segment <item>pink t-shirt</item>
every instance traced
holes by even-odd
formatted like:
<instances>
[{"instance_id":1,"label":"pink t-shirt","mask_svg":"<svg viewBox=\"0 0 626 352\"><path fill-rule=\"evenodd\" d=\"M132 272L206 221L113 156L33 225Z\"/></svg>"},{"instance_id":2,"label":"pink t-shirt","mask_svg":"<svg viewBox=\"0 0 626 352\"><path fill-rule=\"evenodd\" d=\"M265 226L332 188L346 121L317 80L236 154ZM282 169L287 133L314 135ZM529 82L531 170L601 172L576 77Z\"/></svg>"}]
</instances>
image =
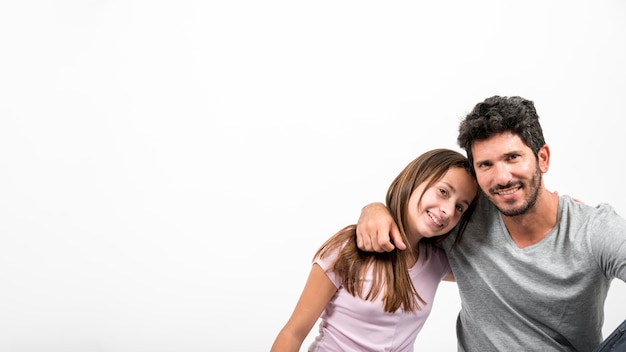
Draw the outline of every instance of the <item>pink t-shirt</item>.
<instances>
[{"instance_id":1,"label":"pink t-shirt","mask_svg":"<svg viewBox=\"0 0 626 352\"><path fill-rule=\"evenodd\" d=\"M443 277L451 271L444 251L435 246L427 244L421 244L419 258L415 265L409 271L414 285L418 293L427 304L420 303L421 310L410 312L399 310L394 313L385 312L380 296L374 301L368 301L351 295L343 287L341 280L330 269L335 260L337 252L323 259L317 258L315 263L321 266L338 289L323 312L319 326L319 334L309 348L308 352L329 351L377 351L412 351L416 336L423 326L431 310L436 290ZM370 269L366 279L364 292L368 292L372 276ZM429 251L428 259L425 252Z\"/></svg>"}]
</instances>

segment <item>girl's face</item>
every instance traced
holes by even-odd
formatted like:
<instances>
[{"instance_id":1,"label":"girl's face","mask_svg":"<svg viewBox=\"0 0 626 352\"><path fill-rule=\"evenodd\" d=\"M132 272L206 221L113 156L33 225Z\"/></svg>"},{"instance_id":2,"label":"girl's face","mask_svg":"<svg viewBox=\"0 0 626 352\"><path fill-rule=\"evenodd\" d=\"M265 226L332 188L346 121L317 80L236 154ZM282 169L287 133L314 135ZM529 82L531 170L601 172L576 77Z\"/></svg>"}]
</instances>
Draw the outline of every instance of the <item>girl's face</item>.
<instances>
[{"instance_id":1,"label":"girl's face","mask_svg":"<svg viewBox=\"0 0 626 352\"><path fill-rule=\"evenodd\" d=\"M478 190L476 181L465 169L454 167L448 170L442 179L424 191L425 182L418 186L412 193L409 199L408 210L407 214L409 227L407 235L410 241L418 241L422 238L438 236L448 232L454 228L476 195ZM418 205L419 198L423 191L423 196Z\"/></svg>"}]
</instances>

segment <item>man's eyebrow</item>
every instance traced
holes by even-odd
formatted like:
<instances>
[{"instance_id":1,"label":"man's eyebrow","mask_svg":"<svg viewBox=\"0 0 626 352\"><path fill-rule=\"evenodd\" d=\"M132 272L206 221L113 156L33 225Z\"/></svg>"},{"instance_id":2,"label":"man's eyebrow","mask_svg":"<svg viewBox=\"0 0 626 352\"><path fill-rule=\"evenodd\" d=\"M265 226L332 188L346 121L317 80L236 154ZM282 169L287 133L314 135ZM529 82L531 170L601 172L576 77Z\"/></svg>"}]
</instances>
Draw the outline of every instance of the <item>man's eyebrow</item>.
<instances>
[{"instance_id":1,"label":"man's eyebrow","mask_svg":"<svg viewBox=\"0 0 626 352\"><path fill-rule=\"evenodd\" d=\"M523 151L521 150L512 150L514 151L507 152L502 155L507 156L508 156L516 154L523 154Z\"/></svg>"},{"instance_id":2,"label":"man's eyebrow","mask_svg":"<svg viewBox=\"0 0 626 352\"><path fill-rule=\"evenodd\" d=\"M523 155L525 151L521 150L514 150L508 152L502 153L500 157L504 157L505 158L514 155ZM491 162L491 159L485 159L481 160L474 158L474 164L477 164Z\"/></svg>"}]
</instances>

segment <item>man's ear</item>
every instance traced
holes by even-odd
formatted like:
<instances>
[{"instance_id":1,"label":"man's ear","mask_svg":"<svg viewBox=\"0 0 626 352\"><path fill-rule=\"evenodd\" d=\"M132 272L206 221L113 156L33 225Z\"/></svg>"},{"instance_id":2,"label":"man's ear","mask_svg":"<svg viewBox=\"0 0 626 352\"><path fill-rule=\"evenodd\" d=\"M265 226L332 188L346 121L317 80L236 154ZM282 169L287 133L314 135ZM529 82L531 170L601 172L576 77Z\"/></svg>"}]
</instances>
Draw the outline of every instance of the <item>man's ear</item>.
<instances>
[{"instance_id":1,"label":"man's ear","mask_svg":"<svg viewBox=\"0 0 626 352\"><path fill-rule=\"evenodd\" d=\"M547 172L549 168L550 156L550 150L549 145L545 144L539 149L538 154L538 159L539 167L542 173L546 173Z\"/></svg>"}]
</instances>

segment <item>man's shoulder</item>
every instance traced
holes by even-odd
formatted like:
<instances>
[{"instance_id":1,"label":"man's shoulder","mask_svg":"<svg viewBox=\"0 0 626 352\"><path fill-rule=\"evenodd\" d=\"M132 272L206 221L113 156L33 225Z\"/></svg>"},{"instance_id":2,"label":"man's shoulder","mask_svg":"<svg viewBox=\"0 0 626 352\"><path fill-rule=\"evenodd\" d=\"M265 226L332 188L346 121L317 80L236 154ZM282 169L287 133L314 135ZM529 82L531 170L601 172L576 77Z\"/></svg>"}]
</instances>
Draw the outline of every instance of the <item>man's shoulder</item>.
<instances>
[{"instance_id":1,"label":"man's shoulder","mask_svg":"<svg viewBox=\"0 0 626 352\"><path fill-rule=\"evenodd\" d=\"M496 212L498 211L496 207L493 204L482 192L478 198L476 209L477 210L489 212Z\"/></svg>"},{"instance_id":2,"label":"man's shoulder","mask_svg":"<svg viewBox=\"0 0 626 352\"><path fill-rule=\"evenodd\" d=\"M566 196L560 196L560 222L562 227L570 230L570 233L581 235L588 236L593 240L608 240L607 234L617 234L623 237L626 233L626 220L619 214L618 214L613 206L607 203L601 203L594 206L577 201Z\"/></svg>"},{"instance_id":3,"label":"man's shoulder","mask_svg":"<svg viewBox=\"0 0 626 352\"><path fill-rule=\"evenodd\" d=\"M475 209L470 220L470 224L474 226L485 226L489 223L500 217L500 212L487 197L481 194L479 198Z\"/></svg>"},{"instance_id":4,"label":"man's shoulder","mask_svg":"<svg viewBox=\"0 0 626 352\"><path fill-rule=\"evenodd\" d=\"M572 220L595 221L602 221L608 217L615 217L620 218L613 206L607 203L601 203L594 206L574 199L568 196L559 196L560 210L564 216L572 218Z\"/></svg>"}]
</instances>

